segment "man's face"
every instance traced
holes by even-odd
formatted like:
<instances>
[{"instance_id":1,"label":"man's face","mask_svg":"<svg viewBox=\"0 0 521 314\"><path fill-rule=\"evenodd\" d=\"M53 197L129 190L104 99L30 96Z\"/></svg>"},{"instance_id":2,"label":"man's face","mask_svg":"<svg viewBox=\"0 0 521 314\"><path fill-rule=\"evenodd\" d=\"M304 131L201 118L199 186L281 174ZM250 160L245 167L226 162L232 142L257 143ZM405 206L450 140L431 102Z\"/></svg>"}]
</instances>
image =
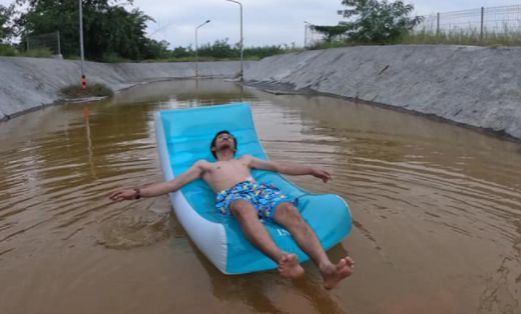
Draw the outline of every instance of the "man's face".
<instances>
[{"instance_id":1,"label":"man's face","mask_svg":"<svg viewBox=\"0 0 521 314\"><path fill-rule=\"evenodd\" d=\"M227 148L231 148L229 149L235 150L235 144L232 135L225 133L221 134L216 138L215 146L216 150L221 150Z\"/></svg>"}]
</instances>

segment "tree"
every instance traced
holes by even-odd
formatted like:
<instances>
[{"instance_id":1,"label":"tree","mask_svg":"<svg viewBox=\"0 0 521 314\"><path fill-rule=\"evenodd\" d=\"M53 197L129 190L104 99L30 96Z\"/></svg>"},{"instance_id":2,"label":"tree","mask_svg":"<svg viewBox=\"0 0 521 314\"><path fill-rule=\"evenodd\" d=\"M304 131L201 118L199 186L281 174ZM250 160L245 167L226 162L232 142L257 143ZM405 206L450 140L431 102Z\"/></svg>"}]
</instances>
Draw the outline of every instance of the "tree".
<instances>
[{"instance_id":1,"label":"tree","mask_svg":"<svg viewBox=\"0 0 521 314\"><path fill-rule=\"evenodd\" d=\"M106 56L137 60L157 57L166 50L165 45L145 37L146 23L152 19L139 9L128 11L121 4L132 4L132 0L83 0L83 19L85 54L88 59L97 60L104 60ZM17 0L17 4L21 7L28 6L27 12L22 13L17 23L22 31L22 41L28 36L60 31L62 52L66 56L79 55L79 42L78 21L79 17L78 2L70 0Z\"/></svg>"},{"instance_id":2,"label":"tree","mask_svg":"<svg viewBox=\"0 0 521 314\"><path fill-rule=\"evenodd\" d=\"M221 40L216 40L212 45L208 44L199 47L198 51L198 55L203 57L226 58L236 58L240 56L240 51L238 48L238 44L234 49L228 42L228 38Z\"/></svg>"},{"instance_id":3,"label":"tree","mask_svg":"<svg viewBox=\"0 0 521 314\"><path fill-rule=\"evenodd\" d=\"M0 5L0 44L7 42L14 34L14 27L13 27L11 22L11 18L14 12L14 5L7 6Z\"/></svg>"},{"instance_id":4,"label":"tree","mask_svg":"<svg viewBox=\"0 0 521 314\"><path fill-rule=\"evenodd\" d=\"M381 1L377 0L342 0L341 4L348 8L337 12L344 17L351 20L342 22L335 26L313 26L314 29L325 34L329 40L334 36L344 34L352 41L374 43L386 43L393 42L413 29L416 25L422 21L422 17L410 17L410 13L414 10L414 6L410 4L406 5L401 1L389 2L385 0Z\"/></svg>"},{"instance_id":5,"label":"tree","mask_svg":"<svg viewBox=\"0 0 521 314\"><path fill-rule=\"evenodd\" d=\"M347 31L351 29L351 27L342 22L337 25L333 26L327 26L311 25L311 29L323 34L327 37L325 39L326 41L327 42L331 42L335 37L343 34L347 32Z\"/></svg>"},{"instance_id":6,"label":"tree","mask_svg":"<svg viewBox=\"0 0 521 314\"><path fill-rule=\"evenodd\" d=\"M176 58L185 58L190 57L194 55L194 51L192 50L191 46L186 47L179 46L172 50L171 55L171 57Z\"/></svg>"},{"instance_id":7,"label":"tree","mask_svg":"<svg viewBox=\"0 0 521 314\"><path fill-rule=\"evenodd\" d=\"M169 44L166 40L158 41L147 38L146 42L145 43L145 50L144 48L145 53L143 56L144 59L159 59L157 58L163 59L168 58L172 55L171 54L170 50L168 48Z\"/></svg>"}]
</instances>

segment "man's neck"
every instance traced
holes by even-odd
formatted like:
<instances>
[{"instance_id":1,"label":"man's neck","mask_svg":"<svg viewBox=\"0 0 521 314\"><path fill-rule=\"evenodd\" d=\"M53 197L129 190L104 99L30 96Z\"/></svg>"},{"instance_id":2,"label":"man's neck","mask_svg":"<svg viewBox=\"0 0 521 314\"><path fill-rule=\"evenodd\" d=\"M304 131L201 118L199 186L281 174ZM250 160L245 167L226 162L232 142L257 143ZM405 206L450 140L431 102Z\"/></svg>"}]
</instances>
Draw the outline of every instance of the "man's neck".
<instances>
[{"instance_id":1,"label":"man's neck","mask_svg":"<svg viewBox=\"0 0 521 314\"><path fill-rule=\"evenodd\" d=\"M217 158L217 161L226 161L233 160L234 158L234 152L230 150L224 150L216 153Z\"/></svg>"}]
</instances>

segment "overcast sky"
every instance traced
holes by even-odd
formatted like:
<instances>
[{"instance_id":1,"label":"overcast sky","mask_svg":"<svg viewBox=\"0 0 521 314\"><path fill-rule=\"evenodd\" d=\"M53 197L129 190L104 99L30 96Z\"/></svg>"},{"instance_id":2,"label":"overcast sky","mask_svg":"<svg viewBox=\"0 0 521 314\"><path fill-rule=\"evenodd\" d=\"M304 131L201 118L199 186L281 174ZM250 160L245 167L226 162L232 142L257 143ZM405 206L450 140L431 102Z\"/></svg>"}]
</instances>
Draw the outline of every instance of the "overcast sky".
<instances>
[{"instance_id":1,"label":"overcast sky","mask_svg":"<svg viewBox=\"0 0 521 314\"><path fill-rule=\"evenodd\" d=\"M198 30L199 45L227 38L231 44L239 41L239 5L225 0L134 0L133 7L137 7L157 21L149 23L148 34L156 40L167 40L171 47L194 45L194 28L207 20L212 21ZM302 46L304 41L304 21L319 25L334 25L341 21L341 16L337 15L336 11L342 9L341 0L242 0L244 23L244 46L278 45L283 44ZM415 14L422 15L448 11L474 9L482 6L487 7L521 4L521 0L406 0L405 3L412 3L415 7ZM0 4L5 5L14 2L14 0L0 0Z\"/></svg>"}]
</instances>

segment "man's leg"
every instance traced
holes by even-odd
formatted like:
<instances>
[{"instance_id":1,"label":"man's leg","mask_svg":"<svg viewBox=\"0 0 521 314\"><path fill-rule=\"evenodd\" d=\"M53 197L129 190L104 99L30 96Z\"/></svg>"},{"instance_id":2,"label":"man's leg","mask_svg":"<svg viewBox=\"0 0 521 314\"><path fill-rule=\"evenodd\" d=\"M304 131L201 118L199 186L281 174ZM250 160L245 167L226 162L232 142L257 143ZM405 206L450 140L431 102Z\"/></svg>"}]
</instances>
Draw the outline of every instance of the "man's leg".
<instances>
[{"instance_id":1,"label":"man's leg","mask_svg":"<svg viewBox=\"0 0 521 314\"><path fill-rule=\"evenodd\" d=\"M283 251L277 246L261 222L258 217L257 211L249 202L242 200L236 200L230 205L231 213L235 216L247 238L251 243L279 265L279 272L283 277L290 278L296 278L301 276L304 272L303 268L301 267L295 254L290 254Z\"/></svg>"},{"instance_id":2,"label":"man's leg","mask_svg":"<svg viewBox=\"0 0 521 314\"><path fill-rule=\"evenodd\" d=\"M285 227L291 234L302 250L308 254L319 269L324 279L324 286L329 289L334 287L343 279L351 275L354 262L350 257L342 258L335 266L330 260L311 227L305 222L297 208L289 203L285 202L278 205L275 211L274 218L275 222Z\"/></svg>"}]
</instances>

